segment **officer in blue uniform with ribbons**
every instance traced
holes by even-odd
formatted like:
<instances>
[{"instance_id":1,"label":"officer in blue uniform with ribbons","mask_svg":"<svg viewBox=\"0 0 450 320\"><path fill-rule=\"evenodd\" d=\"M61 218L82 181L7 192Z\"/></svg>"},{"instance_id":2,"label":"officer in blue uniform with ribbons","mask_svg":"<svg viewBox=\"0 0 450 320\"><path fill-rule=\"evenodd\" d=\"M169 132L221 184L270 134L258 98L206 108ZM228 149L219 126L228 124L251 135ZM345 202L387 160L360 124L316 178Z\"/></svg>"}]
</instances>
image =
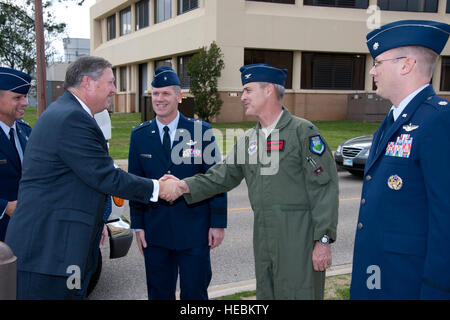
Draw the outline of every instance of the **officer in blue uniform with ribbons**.
<instances>
[{"instance_id":1,"label":"officer in blue uniform with ribbons","mask_svg":"<svg viewBox=\"0 0 450 320\"><path fill-rule=\"evenodd\" d=\"M22 120L26 109L28 105L27 96L31 83L31 77L24 73L14 69L0 67L0 173L0 241L4 241L9 220L15 209L17 202L17 198L19 183L21 176L23 155L28 138L31 132L31 127Z\"/></svg>"},{"instance_id":2,"label":"officer in blue uniform with ribbons","mask_svg":"<svg viewBox=\"0 0 450 320\"><path fill-rule=\"evenodd\" d=\"M367 34L367 44L375 63L370 72L374 79L378 95L391 101L393 106L379 129L374 135L371 151L366 165L354 250L352 281L350 295L351 299L450 299L450 231L450 202L449 191L450 171L448 167L450 163L450 106L448 101L436 95L430 83L434 68L450 34L450 25L440 22L416 20L407 20L387 24Z\"/></svg>"},{"instance_id":3,"label":"officer in blue uniform with ribbons","mask_svg":"<svg viewBox=\"0 0 450 320\"><path fill-rule=\"evenodd\" d=\"M207 291L212 275L210 257L210 249L217 247L222 241L227 223L227 195L223 193L212 198L190 206L183 198L168 202L164 200L145 205L130 200L131 227L136 229L136 237L139 249L144 254L147 280L148 298L154 300L174 300L178 275L180 275L180 299L199 300L209 299ZM182 97L179 78L172 68L163 66L156 69L152 83L152 103L156 116L153 120L142 123L131 131L128 172L139 176L157 179L169 173L182 178L205 172L221 158L209 123L184 117L177 109Z\"/></svg>"}]
</instances>

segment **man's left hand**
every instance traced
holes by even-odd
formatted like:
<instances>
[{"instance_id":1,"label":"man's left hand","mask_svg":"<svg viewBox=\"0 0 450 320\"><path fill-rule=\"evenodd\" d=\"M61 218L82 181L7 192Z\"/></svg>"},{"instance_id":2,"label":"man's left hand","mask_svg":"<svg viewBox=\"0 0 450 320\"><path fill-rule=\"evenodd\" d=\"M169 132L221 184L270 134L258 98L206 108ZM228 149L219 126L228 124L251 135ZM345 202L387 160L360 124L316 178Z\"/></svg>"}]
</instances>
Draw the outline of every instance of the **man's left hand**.
<instances>
[{"instance_id":1,"label":"man's left hand","mask_svg":"<svg viewBox=\"0 0 450 320\"><path fill-rule=\"evenodd\" d=\"M209 231L208 240L209 238L209 246L213 249L221 244L223 239L224 239L225 230L222 228L210 228Z\"/></svg>"}]
</instances>

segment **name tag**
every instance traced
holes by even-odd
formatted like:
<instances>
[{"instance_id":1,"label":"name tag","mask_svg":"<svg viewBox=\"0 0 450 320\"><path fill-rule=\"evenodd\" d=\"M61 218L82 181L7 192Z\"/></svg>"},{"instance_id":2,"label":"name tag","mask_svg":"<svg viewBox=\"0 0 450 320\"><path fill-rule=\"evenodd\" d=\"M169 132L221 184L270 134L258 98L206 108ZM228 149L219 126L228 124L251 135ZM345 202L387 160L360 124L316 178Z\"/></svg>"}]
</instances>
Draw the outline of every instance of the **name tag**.
<instances>
[{"instance_id":1,"label":"name tag","mask_svg":"<svg viewBox=\"0 0 450 320\"><path fill-rule=\"evenodd\" d=\"M7 164L7 160L5 159L0 159L0 165L3 164Z\"/></svg>"},{"instance_id":2,"label":"name tag","mask_svg":"<svg viewBox=\"0 0 450 320\"><path fill-rule=\"evenodd\" d=\"M148 159L152 158L152 155L150 154L140 154L141 157L146 158L150 158Z\"/></svg>"},{"instance_id":3,"label":"name tag","mask_svg":"<svg viewBox=\"0 0 450 320\"><path fill-rule=\"evenodd\" d=\"M282 151L284 150L285 142L285 140L280 140L276 141L267 141L267 151L277 150Z\"/></svg>"}]
</instances>

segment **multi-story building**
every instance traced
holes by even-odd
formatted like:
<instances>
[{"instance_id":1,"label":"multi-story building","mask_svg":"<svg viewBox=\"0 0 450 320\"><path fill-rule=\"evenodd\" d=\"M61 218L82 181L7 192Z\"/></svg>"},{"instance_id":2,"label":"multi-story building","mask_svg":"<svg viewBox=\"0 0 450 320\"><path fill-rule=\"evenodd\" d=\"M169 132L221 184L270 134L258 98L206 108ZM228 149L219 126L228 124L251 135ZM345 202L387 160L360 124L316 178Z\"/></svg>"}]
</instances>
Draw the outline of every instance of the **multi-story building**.
<instances>
[{"instance_id":1,"label":"multi-story building","mask_svg":"<svg viewBox=\"0 0 450 320\"><path fill-rule=\"evenodd\" d=\"M64 61L70 63L82 56L91 54L90 53L90 41L89 39L81 38L64 38L63 40L64 52L64 57L65 55Z\"/></svg>"},{"instance_id":2,"label":"multi-story building","mask_svg":"<svg viewBox=\"0 0 450 320\"><path fill-rule=\"evenodd\" d=\"M220 115L216 117L216 121L236 121L255 120L245 116L240 99L241 85L239 69L242 65L252 63L266 63L289 70L284 103L294 114L312 120L343 120L348 119L374 121L382 119L388 107L388 102L376 96L372 79L369 73L373 63L365 43L365 37L371 28L400 19L427 19L450 23L450 0L139 0L99 0L90 8L91 20L91 54L104 57L113 64L117 82L118 91L114 102L116 112L138 112L142 96L147 95L154 70L159 65L169 64L176 70L181 80L185 95L189 95L189 81L186 65L191 57L202 47L209 46L214 40L223 51L225 66L218 84L223 104ZM437 66L432 82L438 94L449 97L450 93L450 45L446 45Z\"/></svg>"}]
</instances>

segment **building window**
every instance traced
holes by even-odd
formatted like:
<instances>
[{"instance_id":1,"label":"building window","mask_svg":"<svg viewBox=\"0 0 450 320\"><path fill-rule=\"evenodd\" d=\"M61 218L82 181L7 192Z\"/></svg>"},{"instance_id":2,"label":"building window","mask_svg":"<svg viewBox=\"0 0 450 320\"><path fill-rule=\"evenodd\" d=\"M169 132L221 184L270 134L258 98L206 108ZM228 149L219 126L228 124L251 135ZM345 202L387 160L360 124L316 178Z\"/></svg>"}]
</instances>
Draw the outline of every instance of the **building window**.
<instances>
[{"instance_id":1,"label":"building window","mask_svg":"<svg viewBox=\"0 0 450 320\"><path fill-rule=\"evenodd\" d=\"M301 89L346 90L364 90L365 66L365 55L353 54L313 53L315 52L302 52Z\"/></svg>"},{"instance_id":2,"label":"building window","mask_svg":"<svg viewBox=\"0 0 450 320\"><path fill-rule=\"evenodd\" d=\"M118 89L122 92L126 92L127 90L127 68L125 65L124 67L120 67L119 71L120 73L120 84L119 82L120 88Z\"/></svg>"},{"instance_id":3,"label":"building window","mask_svg":"<svg viewBox=\"0 0 450 320\"><path fill-rule=\"evenodd\" d=\"M140 1L135 4L136 12L136 30L138 30L149 26L149 0L144 0Z\"/></svg>"},{"instance_id":4,"label":"building window","mask_svg":"<svg viewBox=\"0 0 450 320\"><path fill-rule=\"evenodd\" d=\"M121 11L120 12L120 24L121 28L120 29L120 35L122 36L131 33L131 7L129 7Z\"/></svg>"},{"instance_id":5,"label":"building window","mask_svg":"<svg viewBox=\"0 0 450 320\"><path fill-rule=\"evenodd\" d=\"M446 7L446 13L450 13L450 0L447 0Z\"/></svg>"},{"instance_id":6,"label":"building window","mask_svg":"<svg viewBox=\"0 0 450 320\"><path fill-rule=\"evenodd\" d=\"M155 3L155 23L158 23L166 20L171 18L172 14L172 0L156 0Z\"/></svg>"},{"instance_id":7,"label":"building window","mask_svg":"<svg viewBox=\"0 0 450 320\"><path fill-rule=\"evenodd\" d=\"M381 10L398 11L423 12L437 12L438 6L438 0L378 0L377 3Z\"/></svg>"},{"instance_id":8,"label":"building window","mask_svg":"<svg viewBox=\"0 0 450 320\"><path fill-rule=\"evenodd\" d=\"M107 39L108 41L114 39L116 36L116 18L115 14L108 17L107 18Z\"/></svg>"},{"instance_id":9,"label":"building window","mask_svg":"<svg viewBox=\"0 0 450 320\"><path fill-rule=\"evenodd\" d=\"M292 89L292 81L293 59L293 51L278 51L266 50L248 49L244 49L244 64L265 63L274 67L282 69L284 68L288 69L288 73L285 84L285 89Z\"/></svg>"},{"instance_id":10,"label":"building window","mask_svg":"<svg viewBox=\"0 0 450 320\"><path fill-rule=\"evenodd\" d=\"M246 0L248 1L265 2L279 3L284 4L295 4L295 0Z\"/></svg>"},{"instance_id":11,"label":"building window","mask_svg":"<svg viewBox=\"0 0 450 320\"><path fill-rule=\"evenodd\" d=\"M197 0L178 0L178 14L181 14L197 8L199 7L199 1Z\"/></svg>"},{"instance_id":12,"label":"building window","mask_svg":"<svg viewBox=\"0 0 450 320\"><path fill-rule=\"evenodd\" d=\"M304 5L320 6L339 7L348 8L352 8L367 9L369 0L304 0Z\"/></svg>"},{"instance_id":13,"label":"building window","mask_svg":"<svg viewBox=\"0 0 450 320\"><path fill-rule=\"evenodd\" d=\"M444 56L442 57L441 70L441 71L440 91L450 91L450 56Z\"/></svg>"},{"instance_id":14,"label":"building window","mask_svg":"<svg viewBox=\"0 0 450 320\"><path fill-rule=\"evenodd\" d=\"M170 59L156 60L155 63L155 71L158 67L165 66L172 67L172 59L168 58Z\"/></svg>"},{"instance_id":15,"label":"building window","mask_svg":"<svg viewBox=\"0 0 450 320\"><path fill-rule=\"evenodd\" d=\"M180 80L181 86L181 88L190 88L190 77L188 74L188 70L187 66L189 62L193 55L191 54L192 55L179 56L178 59L178 75Z\"/></svg>"}]
</instances>

